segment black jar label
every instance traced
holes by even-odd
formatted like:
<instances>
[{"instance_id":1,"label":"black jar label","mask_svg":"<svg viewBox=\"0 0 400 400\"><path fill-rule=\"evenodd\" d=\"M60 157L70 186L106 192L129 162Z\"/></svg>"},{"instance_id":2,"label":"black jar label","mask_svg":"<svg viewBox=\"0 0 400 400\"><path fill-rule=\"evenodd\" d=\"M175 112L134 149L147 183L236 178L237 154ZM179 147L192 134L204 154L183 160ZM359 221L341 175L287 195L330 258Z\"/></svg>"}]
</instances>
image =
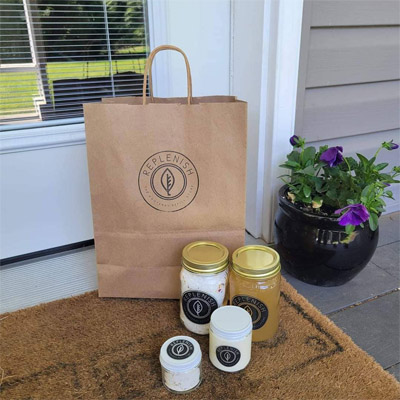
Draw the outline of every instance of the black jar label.
<instances>
[{"instance_id":1,"label":"black jar label","mask_svg":"<svg viewBox=\"0 0 400 400\"><path fill-rule=\"evenodd\" d=\"M261 301L256 298L250 296L244 295L238 295L233 297L232 301L232 305L238 306L246 310L250 315L252 319L253 325L253 330L260 329L266 322L268 318L268 309L266 305Z\"/></svg>"},{"instance_id":2,"label":"black jar label","mask_svg":"<svg viewBox=\"0 0 400 400\"><path fill-rule=\"evenodd\" d=\"M191 321L197 324L206 324L210 322L212 312L218 308L218 304L215 298L206 293L199 291L185 291L182 296L182 305L183 311L186 317Z\"/></svg>"},{"instance_id":3,"label":"black jar label","mask_svg":"<svg viewBox=\"0 0 400 400\"><path fill-rule=\"evenodd\" d=\"M189 357L193 354L194 350L194 346L190 341L183 339L179 339L171 342L168 346L166 351L169 356L174 359L179 360L185 359Z\"/></svg>"},{"instance_id":4,"label":"black jar label","mask_svg":"<svg viewBox=\"0 0 400 400\"><path fill-rule=\"evenodd\" d=\"M241 355L240 351L236 348L229 346L219 346L216 350L216 355L219 362L223 365L227 367L231 367L235 365L239 362Z\"/></svg>"}]
</instances>

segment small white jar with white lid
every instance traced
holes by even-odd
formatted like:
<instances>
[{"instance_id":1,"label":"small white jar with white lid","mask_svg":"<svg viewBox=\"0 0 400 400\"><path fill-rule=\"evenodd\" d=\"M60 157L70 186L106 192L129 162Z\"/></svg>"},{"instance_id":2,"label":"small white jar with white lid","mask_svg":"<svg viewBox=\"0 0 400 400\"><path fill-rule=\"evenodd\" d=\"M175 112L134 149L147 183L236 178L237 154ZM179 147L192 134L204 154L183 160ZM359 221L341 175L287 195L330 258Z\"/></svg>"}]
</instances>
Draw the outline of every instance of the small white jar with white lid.
<instances>
[{"instance_id":1,"label":"small white jar with white lid","mask_svg":"<svg viewBox=\"0 0 400 400\"><path fill-rule=\"evenodd\" d=\"M162 372L162 380L165 387L170 391L174 393L187 393L197 388L201 382L201 363L202 353L198 342L193 338L186 336L176 336L167 340L162 346L160 352L160 360Z\"/></svg>"},{"instance_id":2,"label":"small white jar with white lid","mask_svg":"<svg viewBox=\"0 0 400 400\"><path fill-rule=\"evenodd\" d=\"M214 311L211 317L209 343L209 357L213 365L220 370L228 372L236 372L245 368L250 361L251 357L252 330L253 326L252 319L249 313L242 308L235 306L223 306Z\"/></svg>"}]
</instances>

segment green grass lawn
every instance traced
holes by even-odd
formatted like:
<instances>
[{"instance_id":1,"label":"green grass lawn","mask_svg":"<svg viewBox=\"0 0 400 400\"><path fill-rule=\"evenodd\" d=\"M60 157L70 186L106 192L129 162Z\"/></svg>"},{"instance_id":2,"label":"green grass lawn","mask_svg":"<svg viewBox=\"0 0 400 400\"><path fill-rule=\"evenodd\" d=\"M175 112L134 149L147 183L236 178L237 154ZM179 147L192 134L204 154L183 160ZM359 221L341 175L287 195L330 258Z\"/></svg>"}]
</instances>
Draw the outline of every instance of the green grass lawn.
<instances>
[{"instance_id":1,"label":"green grass lawn","mask_svg":"<svg viewBox=\"0 0 400 400\"><path fill-rule=\"evenodd\" d=\"M0 115L9 115L34 110L33 98L39 95L36 72L15 72L10 73L0 73ZM53 81L63 79L81 79L97 77L105 77L110 75L110 64L106 61L93 61L91 62L74 62L48 63L46 67L48 82L51 94L53 91ZM139 73L143 73L145 65L146 59L117 60L112 62L113 73L117 73L132 71Z\"/></svg>"}]
</instances>

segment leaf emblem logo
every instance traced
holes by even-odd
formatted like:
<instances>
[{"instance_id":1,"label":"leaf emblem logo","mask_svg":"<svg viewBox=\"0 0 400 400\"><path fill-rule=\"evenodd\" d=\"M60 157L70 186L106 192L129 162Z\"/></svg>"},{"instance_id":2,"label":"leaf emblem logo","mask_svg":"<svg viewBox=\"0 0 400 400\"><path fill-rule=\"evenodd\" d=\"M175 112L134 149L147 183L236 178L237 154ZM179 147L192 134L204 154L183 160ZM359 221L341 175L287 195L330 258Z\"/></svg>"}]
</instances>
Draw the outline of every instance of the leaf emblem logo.
<instances>
[{"instance_id":1,"label":"leaf emblem logo","mask_svg":"<svg viewBox=\"0 0 400 400\"><path fill-rule=\"evenodd\" d=\"M176 352L178 355L182 353L184 351L184 347L182 344L180 345L176 348Z\"/></svg>"},{"instance_id":2,"label":"leaf emblem logo","mask_svg":"<svg viewBox=\"0 0 400 400\"><path fill-rule=\"evenodd\" d=\"M253 312L250 306L246 305L244 308L250 315L252 317Z\"/></svg>"},{"instance_id":3,"label":"leaf emblem logo","mask_svg":"<svg viewBox=\"0 0 400 400\"><path fill-rule=\"evenodd\" d=\"M229 362L231 358L231 354L229 352L225 352L224 357L225 361Z\"/></svg>"},{"instance_id":4,"label":"leaf emblem logo","mask_svg":"<svg viewBox=\"0 0 400 400\"><path fill-rule=\"evenodd\" d=\"M201 315L200 314L203 309L203 307L201 303L202 302L196 301L193 306L193 308L197 315Z\"/></svg>"},{"instance_id":5,"label":"leaf emblem logo","mask_svg":"<svg viewBox=\"0 0 400 400\"><path fill-rule=\"evenodd\" d=\"M161 177L161 184L163 188L164 188L168 195L169 196L171 195L170 192L173 187L175 183L175 178L173 174L169 168L166 168L162 174Z\"/></svg>"},{"instance_id":6,"label":"leaf emblem logo","mask_svg":"<svg viewBox=\"0 0 400 400\"><path fill-rule=\"evenodd\" d=\"M240 350L234 347L228 346L220 346L216 348L216 355L219 362L223 365L227 367L231 367L235 365L240 361L241 355Z\"/></svg>"}]
</instances>

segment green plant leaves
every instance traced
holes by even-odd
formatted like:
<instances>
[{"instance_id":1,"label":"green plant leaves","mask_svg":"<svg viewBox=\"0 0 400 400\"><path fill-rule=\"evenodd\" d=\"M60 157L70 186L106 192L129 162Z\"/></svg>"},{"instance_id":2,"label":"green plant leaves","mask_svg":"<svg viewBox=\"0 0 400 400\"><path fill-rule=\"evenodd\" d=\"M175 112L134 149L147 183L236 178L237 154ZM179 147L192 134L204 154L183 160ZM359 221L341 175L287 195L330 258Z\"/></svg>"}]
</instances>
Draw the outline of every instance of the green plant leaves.
<instances>
[{"instance_id":1,"label":"green plant leaves","mask_svg":"<svg viewBox=\"0 0 400 400\"><path fill-rule=\"evenodd\" d=\"M352 157L345 157L347 161L347 162L350 166L351 171L352 170L356 169L356 168L358 164L356 160Z\"/></svg>"},{"instance_id":2,"label":"green plant leaves","mask_svg":"<svg viewBox=\"0 0 400 400\"><path fill-rule=\"evenodd\" d=\"M355 227L354 225L346 225L345 228L345 232L349 235L354 231Z\"/></svg>"},{"instance_id":3,"label":"green plant leaves","mask_svg":"<svg viewBox=\"0 0 400 400\"><path fill-rule=\"evenodd\" d=\"M283 164L280 165L280 167L292 169L293 168L299 168L300 166L300 164L298 162L289 160L287 161Z\"/></svg>"},{"instance_id":4,"label":"green plant leaves","mask_svg":"<svg viewBox=\"0 0 400 400\"><path fill-rule=\"evenodd\" d=\"M287 159L290 161L292 161L299 162L300 158L300 153L297 151L292 151L291 153L287 155Z\"/></svg>"},{"instance_id":5,"label":"green plant leaves","mask_svg":"<svg viewBox=\"0 0 400 400\"><path fill-rule=\"evenodd\" d=\"M317 170L313 167L315 166L310 165L305 168L298 171L296 172L298 173L307 175L312 176L316 175Z\"/></svg>"},{"instance_id":6,"label":"green plant leaves","mask_svg":"<svg viewBox=\"0 0 400 400\"><path fill-rule=\"evenodd\" d=\"M377 165L376 164L375 169L376 171L380 171L387 167L390 164L386 163L381 163Z\"/></svg>"},{"instance_id":7,"label":"green plant leaves","mask_svg":"<svg viewBox=\"0 0 400 400\"><path fill-rule=\"evenodd\" d=\"M361 162L365 169L369 164L369 160L364 156L358 153L357 154L356 152L357 156Z\"/></svg>"},{"instance_id":8,"label":"green plant leaves","mask_svg":"<svg viewBox=\"0 0 400 400\"><path fill-rule=\"evenodd\" d=\"M356 157L345 157L343 162L333 167L329 167L320 160L321 154L329 148L327 145L321 146L317 151L315 147L302 145L289 153L286 160L281 166L290 170L290 175L282 175L281 179L289 185L290 191L294 196L296 203L311 206L318 212L326 212L331 215L336 210L351 204L361 204L366 207L370 215L369 222L372 229L376 229L378 222L378 216L385 208L385 198L393 198L393 192L388 188L389 184L400 183L400 166L394 166L391 171L385 170L389 165L386 161L375 164L381 148L369 159L358 152ZM345 227L349 237L356 235L353 227ZM319 209L319 204L323 206Z\"/></svg>"},{"instance_id":9,"label":"green plant leaves","mask_svg":"<svg viewBox=\"0 0 400 400\"><path fill-rule=\"evenodd\" d=\"M332 189L329 189L326 193L326 194L330 199L335 200L336 200L337 196L336 191L333 187Z\"/></svg>"},{"instance_id":10,"label":"green plant leaves","mask_svg":"<svg viewBox=\"0 0 400 400\"><path fill-rule=\"evenodd\" d=\"M389 190L388 190L384 192L385 197L392 199L394 199L393 194L393 192Z\"/></svg>"},{"instance_id":11,"label":"green plant leaves","mask_svg":"<svg viewBox=\"0 0 400 400\"><path fill-rule=\"evenodd\" d=\"M373 189L373 185L368 185L362 190L361 195L361 202L366 203L368 202L368 199L371 194L371 193Z\"/></svg>"},{"instance_id":12,"label":"green plant leaves","mask_svg":"<svg viewBox=\"0 0 400 400\"><path fill-rule=\"evenodd\" d=\"M371 214L370 212L369 224L372 231L375 231L377 229L378 225L378 216L377 214L372 212Z\"/></svg>"},{"instance_id":13,"label":"green plant leaves","mask_svg":"<svg viewBox=\"0 0 400 400\"><path fill-rule=\"evenodd\" d=\"M386 183L399 183L400 181L393 178L390 174L382 173L383 174L379 174L380 180Z\"/></svg>"},{"instance_id":14,"label":"green plant leaves","mask_svg":"<svg viewBox=\"0 0 400 400\"><path fill-rule=\"evenodd\" d=\"M316 152L316 148L311 146L304 149L303 155L302 158L304 164L306 165L310 165L310 163L314 164L314 160Z\"/></svg>"}]
</instances>

